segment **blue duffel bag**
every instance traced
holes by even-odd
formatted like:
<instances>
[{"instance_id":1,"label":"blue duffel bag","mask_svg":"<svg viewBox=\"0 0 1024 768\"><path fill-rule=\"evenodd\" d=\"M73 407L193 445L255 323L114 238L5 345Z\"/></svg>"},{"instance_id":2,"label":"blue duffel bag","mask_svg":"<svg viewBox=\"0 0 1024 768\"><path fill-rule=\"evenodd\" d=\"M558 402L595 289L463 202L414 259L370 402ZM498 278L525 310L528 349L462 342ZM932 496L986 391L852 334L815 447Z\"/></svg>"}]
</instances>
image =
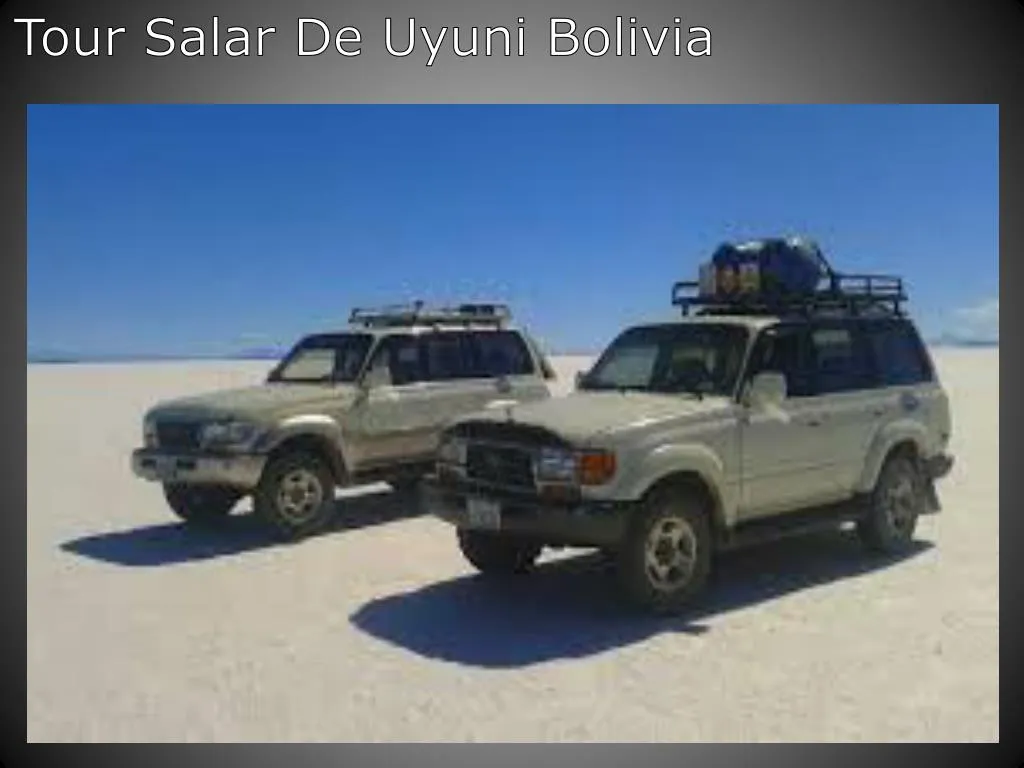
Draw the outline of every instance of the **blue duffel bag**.
<instances>
[{"instance_id":1,"label":"blue duffel bag","mask_svg":"<svg viewBox=\"0 0 1024 768\"><path fill-rule=\"evenodd\" d=\"M822 280L831 275L831 269L817 245L813 241L797 238L770 238L738 243L727 243L719 246L710 259L716 275L716 293L729 295L754 293L769 298L777 298L810 294L818 289Z\"/></svg>"}]
</instances>

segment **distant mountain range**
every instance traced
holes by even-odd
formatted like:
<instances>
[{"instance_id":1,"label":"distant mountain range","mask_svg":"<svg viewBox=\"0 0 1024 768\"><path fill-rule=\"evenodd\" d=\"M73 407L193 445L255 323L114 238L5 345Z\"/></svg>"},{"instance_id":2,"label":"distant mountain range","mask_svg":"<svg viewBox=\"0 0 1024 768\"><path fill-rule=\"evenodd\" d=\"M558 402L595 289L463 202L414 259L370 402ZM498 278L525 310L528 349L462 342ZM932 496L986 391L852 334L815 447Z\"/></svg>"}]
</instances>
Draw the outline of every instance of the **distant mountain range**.
<instances>
[{"instance_id":1,"label":"distant mountain range","mask_svg":"<svg viewBox=\"0 0 1024 768\"><path fill-rule=\"evenodd\" d=\"M999 343L998 339L990 339L966 337L960 337L950 334L943 334L932 339L928 339L927 343L932 346L939 347L951 347L970 348L981 347L985 348L998 347Z\"/></svg>"},{"instance_id":2,"label":"distant mountain range","mask_svg":"<svg viewBox=\"0 0 1024 768\"><path fill-rule=\"evenodd\" d=\"M282 358L285 351L271 348L252 348L232 353L185 354L135 353L112 353L108 354L80 353L46 350L28 350L26 362L34 364L112 363L205 360L259 360L276 361Z\"/></svg>"}]
</instances>

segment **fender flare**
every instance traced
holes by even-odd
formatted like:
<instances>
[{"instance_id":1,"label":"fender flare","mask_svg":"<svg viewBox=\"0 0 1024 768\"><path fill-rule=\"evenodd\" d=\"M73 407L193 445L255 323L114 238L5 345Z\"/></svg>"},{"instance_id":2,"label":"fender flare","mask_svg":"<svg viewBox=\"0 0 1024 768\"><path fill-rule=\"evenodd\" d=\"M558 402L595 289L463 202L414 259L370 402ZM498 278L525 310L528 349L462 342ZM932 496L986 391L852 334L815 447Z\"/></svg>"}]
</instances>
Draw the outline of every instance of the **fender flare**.
<instances>
[{"instance_id":1,"label":"fender flare","mask_svg":"<svg viewBox=\"0 0 1024 768\"><path fill-rule=\"evenodd\" d=\"M349 467L353 466L351 452L341 426L337 420L325 414L304 414L285 418L272 429L258 447L260 452L272 453L288 442L298 439L316 439L326 453L336 477L340 479L346 476Z\"/></svg>"},{"instance_id":2,"label":"fender flare","mask_svg":"<svg viewBox=\"0 0 1024 768\"><path fill-rule=\"evenodd\" d=\"M911 444L919 455L926 454L927 431L921 424L909 419L902 419L888 424L876 433L867 452L862 472L856 487L857 492L868 493L874 488L879 474L886 460L896 446L903 444Z\"/></svg>"},{"instance_id":3,"label":"fender flare","mask_svg":"<svg viewBox=\"0 0 1024 768\"><path fill-rule=\"evenodd\" d=\"M730 527L735 520L738 503L736 486L727 481L725 466L720 457L708 448L698 445L669 445L658 446L643 458L635 467L630 470L621 487L626 498L640 500L660 483L677 478L692 477L701 482L707 489L711 498L716 525Z\"/></svg>"}]
</instances>

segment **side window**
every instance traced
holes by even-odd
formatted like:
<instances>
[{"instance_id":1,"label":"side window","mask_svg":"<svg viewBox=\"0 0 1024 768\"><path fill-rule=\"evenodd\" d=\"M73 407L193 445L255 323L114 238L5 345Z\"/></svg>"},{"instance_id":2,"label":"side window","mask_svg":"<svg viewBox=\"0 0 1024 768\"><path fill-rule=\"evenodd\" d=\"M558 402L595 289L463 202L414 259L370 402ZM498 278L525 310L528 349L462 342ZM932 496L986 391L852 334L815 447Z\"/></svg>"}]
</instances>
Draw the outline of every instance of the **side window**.
<instances>
[{"instance_id":1,"label":"side window","mask_svg":"<svg viewBox=\"0 0 1024 768\"><path fill-rule=\"evenodd\" d=\"M807 335L801 327L777 327L763 331L751 354L750 377L764 371L781 372L787 379L787 396L795 398L814 396L815 392L812 371L808 363L805 340Z\"/></svg>"},{"instance_id":2,"label":"side window","mask_svg":"<svg viewBox=\"0 0 1024 768\"><path fill-rule=\"evenodd\" d=\"M931 381L933 376L923 345L915 330L907 323L887 323L871 327L868 336L879 383L883 387L911 385Z\"/></svg>"},{"instance_id":3,"label":"side window","mask_svg":"<svg viewBox=\"0 0 1024 768\"><path fill-rule=\"evenodd\" d=\"M427 381L448 381L466 378L472 374L471 361L467 359L468 349L466 334L454 332L438 332L421 336L425 367L425 376Z\"/></svg>"},{"instance_id":4,"label":"side window","mask_svg":"<svg viewBox=\"0 0 1024 768\"><path fill-rule=\"evenodd\" d=\"M473 334L474 345L476 350L475 371L478 376L487 377L526 375L534 373L533 362L525 343L519 335L512 331L486 331Z\"/></svg>"},{"instance_id":5,"label":"side window","mask_svg":"<svg viewBox=\"0 0 1024 768\"><path fill-rule=\"evenodd\" d=\"M836 324L816 327L811 331L810 344L816 376L816 391L820 395L866 389L872 388L871 368L864 348L863 339L854 324Z\"/></svg>"},{"instance_id":6,"label":"side window","mask_svg":"<svg viewBox=\"0 0 1024 768\"><path fill-rule=\"evenodd\" d=\"M394 335L386 338L378 346L371 364L372 369L384 368L390 376L390 382L393 387L420 382L424 379L424 374L419 340L414 336L406 336Z\"/></svg>"}]
</instances>

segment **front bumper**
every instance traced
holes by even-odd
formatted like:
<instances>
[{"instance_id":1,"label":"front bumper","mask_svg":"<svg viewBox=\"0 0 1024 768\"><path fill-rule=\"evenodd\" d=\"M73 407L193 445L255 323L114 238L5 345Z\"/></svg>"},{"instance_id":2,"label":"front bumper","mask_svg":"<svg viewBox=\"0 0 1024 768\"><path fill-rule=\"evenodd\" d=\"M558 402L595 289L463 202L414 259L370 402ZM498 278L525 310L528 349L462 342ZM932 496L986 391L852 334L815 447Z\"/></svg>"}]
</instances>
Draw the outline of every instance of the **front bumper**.
<instances>
[{"instance_id":1,"label":"front bumper","mask_svg":"<svg viewBox=\"0 0 1024 768\"><path fill-rule=\"evenodd\" d=\"M483 530L532 538L553 546L607 547L617 544L624 536L632 505L624 502L598 502L586 500L561 501L547 500L536 495L498 490L464 481L444 480L432 475L421 482L421 499L425 511L459 528L474 528L478 526L469 518L467 501L471 498L484 499L499 504L500 518Z\"/></svg>"},{"instance_id":2,"label":"front bumper","mask_svg":"<svg viewBox=\"0 0 1024 768\"><path fill-rule=\"evenodd\" d=\"M133 473L142 479L155 482L192 484L196 483L225 485L251 491L258 483L266 461L266 456L249 454L226 456L173 454L156 449L143 448L133 451L131 459Z\"/></svg>"}]
</instances>

